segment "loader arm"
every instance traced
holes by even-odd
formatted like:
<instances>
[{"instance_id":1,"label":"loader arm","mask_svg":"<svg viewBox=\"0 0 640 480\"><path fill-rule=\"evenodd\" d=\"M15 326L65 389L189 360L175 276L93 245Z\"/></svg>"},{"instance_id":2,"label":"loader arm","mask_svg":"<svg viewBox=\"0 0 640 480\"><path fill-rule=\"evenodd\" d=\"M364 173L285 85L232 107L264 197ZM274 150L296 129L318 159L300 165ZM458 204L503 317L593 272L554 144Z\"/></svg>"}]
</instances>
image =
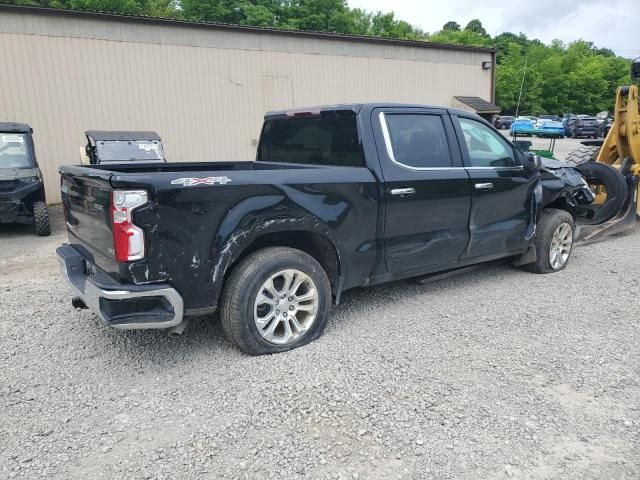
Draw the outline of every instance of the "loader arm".
<instances>
[{"instance_id":1,"label":"loader arm","mask_svg":"<svg viewBox=\"0 0 640 480\"><path fill-rule=\"evenodd\" d=\"M638 87L634 85L617 88L614 116L614 122L603 144L597 157L597 161L611 165L620 165L623 160L630 157L636 161L636 165L633 165L631 172L635 175L640 174L640 113L638 97Z\"/></svg>"}]
</instances>

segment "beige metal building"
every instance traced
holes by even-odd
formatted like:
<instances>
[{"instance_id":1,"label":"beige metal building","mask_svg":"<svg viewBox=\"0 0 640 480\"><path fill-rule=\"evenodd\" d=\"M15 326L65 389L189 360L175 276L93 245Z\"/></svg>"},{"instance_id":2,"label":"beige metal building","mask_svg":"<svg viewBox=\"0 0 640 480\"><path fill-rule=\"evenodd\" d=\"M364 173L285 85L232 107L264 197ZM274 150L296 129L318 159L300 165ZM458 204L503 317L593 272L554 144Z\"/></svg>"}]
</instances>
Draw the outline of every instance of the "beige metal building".
<instances>
[{"instance_id":1,"label":"beige metal building","mask_svg":"<svg viewBox=\"0 0 640 480\"><path fill-rule=\"evenodd\" d=\"M33 125L38 158L46 180L48 202L60 201L57 168L61 164L79 163L85 130L155 130L161 135L169 161L207 161L253 159L264 112L273 109L350 102L386 101L465 106L464 98L475 97L494 102L495 54L492 49L268 29L22 7L1 7L0 12L0 121L20 121Z\"/></svg>"}]
</instances>

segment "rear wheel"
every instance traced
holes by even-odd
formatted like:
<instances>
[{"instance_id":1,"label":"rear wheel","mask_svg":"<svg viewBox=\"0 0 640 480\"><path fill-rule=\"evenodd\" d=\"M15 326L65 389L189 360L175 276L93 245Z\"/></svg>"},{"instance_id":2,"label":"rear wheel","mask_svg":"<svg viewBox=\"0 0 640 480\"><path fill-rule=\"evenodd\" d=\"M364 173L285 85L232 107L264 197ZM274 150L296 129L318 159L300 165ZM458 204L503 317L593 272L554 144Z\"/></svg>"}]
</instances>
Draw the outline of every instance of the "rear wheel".
<instances>
[{"instance_id":1,"label":"rear wheel","mask_svg":"<svg viewBox=\"0 0 640 480\"><path fill-rule=\"evenodd\" d=\"M257 355L287 351L306 344L319 337L327 324L331 300L331 288L326 273L314 258L302 251L284 247L269 247L251 254L236 267L227 281L221 307L221 317L223 329L228 339L244 352L253 355Z\"/></svg>"},{"instance_id":2,"label":"rear wheel","mask_svg":"<svg viewBox=\"0 0 640 480\"><path fill-rule=\"evenodd\" d=\"M51 230L49 216L47 207L44 202L35 202L33 205L33 210L36 233L39 236L47 236L51 234Z\"/></svg>"},{"instance_id":3,"label":"rear wheel","mask_svg":"<svg viewBox=\"0 0 640 480\"><path fill-rule=\"evenodd\" d=\"M559 271L565 268L570 257L574 240L575 232L575 226L573 218L568 212L556 209L545 209L542 212L536 228L536 236L534 242L534 247L536 251L536 261L530 264L524 265L523 268L534 273L551 273Z\"/></svg>"},{"instance_id":4,"label":"rear wheel","mask_svg":"<svg viewBox=\"0 0 640 480\"><path fill-rule=\"evenodd\" d=\"M565 162L574 165L578 165L586 162L595 161L598 153L601 147L596 146L592 146L582 145L575 149L568 154L565 159Z\"/></svg>"}]
</instances>

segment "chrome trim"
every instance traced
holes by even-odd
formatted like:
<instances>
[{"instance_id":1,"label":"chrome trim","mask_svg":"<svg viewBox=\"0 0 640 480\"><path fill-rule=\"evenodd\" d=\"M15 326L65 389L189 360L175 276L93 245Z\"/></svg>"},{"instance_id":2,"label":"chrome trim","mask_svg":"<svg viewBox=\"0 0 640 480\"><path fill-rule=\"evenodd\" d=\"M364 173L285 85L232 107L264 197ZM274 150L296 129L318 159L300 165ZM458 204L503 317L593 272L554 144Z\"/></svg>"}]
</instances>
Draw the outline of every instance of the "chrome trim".
<instances>
[{"instance_id":1,"label":"chrome trim","mask_svg":"<svg viewBox=\"0 0 640 480\"><path fill-rule=\"evenodd\" d=\"M387 154L393 163L405 169L416 171L429 171L452 170L458 170L462 169L471 170L510 170L519 171L524 170L524 166L500 167L468 167L462 166L440 167L414 167L406 165L397 161L395 158L392 146L385 112L380 112L379 116L382 132Z\"/></svg>"},{"instance_id":2,"label":"chrome trim","mask_svg":"<svg viewBox=\"0 0 640 480\"><path fill-rule=\"evenodd\" d=\"M390 191L391 195L410 195L415 194L415 188L407 187L409 188L405 188L391 189Z\"/></svg>"},{"instance_id":3,"label":"chrome trim","mask_svg":"<svg viewBox=\"0 0 640 480\"><path fill-rule=\"evenodd\" d=\"M392 162L401 167L409 170L416 171L427 171L450 170L454 170L463 169L466 167L417 167L409 166L397 161L394 155L387 123L386 121L385 112L379 112L379 119L381 124L383 136L387 153Z\"/></svg>"},{"instance_id":4,"label":"chrome trim","mask_svg":"<svg viewBox=\"0 0 640 480\"><path fill-rule=\"evenodd\" d=\"M493 189L493 183L477 183L474 185L476 189L483 190Z\"/></svg>"},{"instance_id":5,"label":"chrome trim","mask_svg":"<svg viewBox=\"0 0 640 480\"><path fill-rule=\"evenodd\" d=\"M520 171L525 170L523 166L501 167L493 167L487 166L489 167L463 167L469 170L495 170L506 171L504 170Z\"/></svg>"},{"instance_id":6,"label":"chrome trim","mask_svg":"<svg viewBox=\"0 0 640 480\"><path fill-rule=\"evenodd\" d=\"M170 287L164 287L153 290L136 291L120 290L103 290L96 286L85 273L80 276L84 279L84 284L83 288L74 282L68 270L65 258L58 254L61 271L63 275L72 289L74 294L80 298L102 321L113 328L121 330L140 329L151 329L170 328L180 324L183 319L184 306L182 298L176 290ZM100 308L100 298L104 298L110 300L121 300L152 296L158 296L166 298L172 306L174 311L174 316L171 320L163 322L154 322L123 324L112 325L102 314Z\"/></svg>"},{"instance_id":7,"label":"chrome trim","mask_svg":"<svg viewBox=\"0 0 640 480\"><path fill-rule=\"evenodd\" d=\"M388 156L394 163L398 163L395 158L392 147L388 127L386 120L385 113L380 111L379 115L379 119L381 124L383 136Z\"/></svg>"}]
</instances>

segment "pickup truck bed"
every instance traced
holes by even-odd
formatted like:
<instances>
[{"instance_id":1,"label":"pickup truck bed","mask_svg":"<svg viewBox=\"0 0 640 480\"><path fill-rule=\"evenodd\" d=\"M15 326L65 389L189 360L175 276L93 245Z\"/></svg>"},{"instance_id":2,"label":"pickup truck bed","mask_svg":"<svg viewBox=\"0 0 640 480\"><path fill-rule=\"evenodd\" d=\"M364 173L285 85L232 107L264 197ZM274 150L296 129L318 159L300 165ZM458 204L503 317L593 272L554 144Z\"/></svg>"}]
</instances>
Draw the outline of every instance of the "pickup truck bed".
<instances>
[{"instance_id":1,"label":"pickup truck bed","mask_svg":"<svg viewBox=\"0 0 640 480\"><path fill-rule=\"evenodd\" d=\"M159 166L122 165L114 168L61 167L70 244L116 281L136 285L170 282L180 286L187 315L215 310L214 299L219 296L222 277L237 253L243 250L262 232L276 235L280 232L300 232L300 242L308 240L302 233L312 231L330 237L332 242L355 254L348 259L348 275L343 281L351 284L371 273L362 267L371 264L375 255L376 221L377 214L375 177L366 169L345 167L325 167L247 162L217 163L169 163ZM124 263L115 260L110 212L111 191L118 188L141 189L153 192L153 202L135 210L134 223L145 229L146 253L145 259ZM197 183L186 189L184 179L197 179Z\"/></svg>"},{"instance_id":2,"label":"pickup truck bed","mask_svg":"<svg viewBox=\"0 0 640 480\"><path fill-rule=\"evenodd\" d=\"M444 108L385 104L335 106L267 114L255 162L135 164L60 167L63 200L70 241L58 251L63 270L78 297L76 305L91 307L107 324L120 328L165 328L178 325L185 317L221 310L225 332L240 348L250 353L268 353L297 347L319 336L325 323L332 296L336 303L345 289L444 271L499 258L512 257L540 272L564 269L573 237L575 209L584 186L580 176L541 174L539 161L517 150L488 124L472 114ZM567 225L562 261L554 267L548 253L551 239L535 234L546 225Z\"/></svg>"}]
</instances>

